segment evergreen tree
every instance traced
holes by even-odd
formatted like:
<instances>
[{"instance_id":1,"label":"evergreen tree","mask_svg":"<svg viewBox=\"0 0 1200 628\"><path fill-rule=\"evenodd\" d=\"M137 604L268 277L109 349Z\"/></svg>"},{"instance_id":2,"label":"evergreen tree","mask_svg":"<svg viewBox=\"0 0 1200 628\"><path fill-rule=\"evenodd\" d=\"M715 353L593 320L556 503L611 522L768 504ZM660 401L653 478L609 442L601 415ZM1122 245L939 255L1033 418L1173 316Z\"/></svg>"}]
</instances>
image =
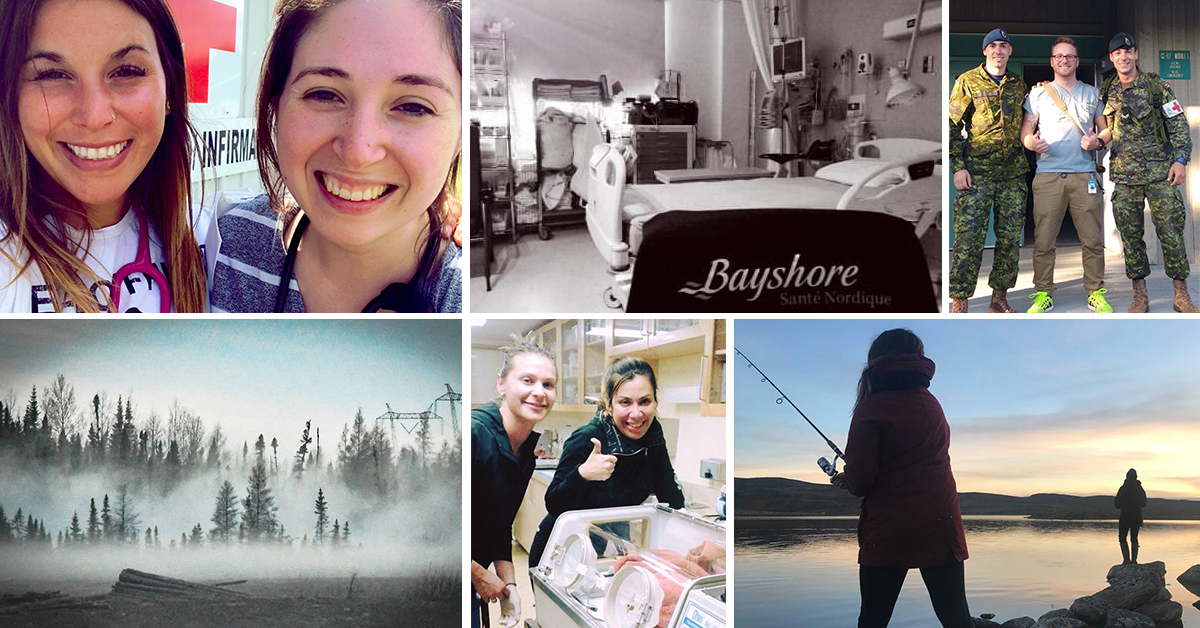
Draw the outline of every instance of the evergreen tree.
<instances>
[{"instance_id":1,"label":"evergreen tree","mask_svg":"<svg viewBox=\"0 0 1200 628\"><path fill-rule=\"evenodd\" d=\"M100 537L100 526L98 514L94 498L91 498L90 505L90 510L88 518L87 539L90 543L96 542Z\"/></svg>"},{"instance_id":2,"label":"evergreen tree","mask_svg":"<svg viewBox=\"0 0 1200 628\"><path fill-rule=\"evenodd\" d=\"M128 492L128 485L124 484L120 486L114 513L114 536L122 542L126 542L132 536L136 536L137 530L140 525L140 516L133 510L133 502Z\"/></svg>"},{"instance_id":3,"label":"evergreen tree","mask_svg":"<svg viewBox=\"0 0 1200 628\"><path fill-rule=\"evenodd\" d=\"M277 522L275 515L278 508L275 504L271 489L267 487L267 473L265 463L261 454L248 480L249 484L247 495L243 501L242 524L247 540L252 541L257 541L272 537L276 531ZM261 435L258 443L264 443Z\"/></svg>"},{"instance_id":4,"label":"evergreen tree","mask_svg":"<svg viewBox=\"0 0 1200 628\"><path fill-rule=\"evenodd\" d=\"M198 522L193 528L191 532L191 536L187 542L193 547L198 548L202 545L204 533L200 524Z\"/></svg>"},{"instance_id":5,"label":"evergreen tree","mask_svg":"<svg viewBox=\"0 0 1200 628\"><path fill-rule=\"evenodd\" d=\"M186 547L188 543L188 539L186 531L185 532L181 533L180 546L181 547Z\"/></svg>"},{"instance_id":6,"label":"evergreen tree","mask_svg":"<svg viewBox=\"0 0 1200 628\"><path fill-rule=\"evenodd\" d=\"M69 538L72 543L77 543L83 540L84 537L77 511L75 511L71 520L69 531Z\"/></svg>"},{"instance_id":7,"label":"evergreen tree","mask_svg":"<svg viewBox=\"0 0 1200 628\"><path fill-rule=\"evenodd\" d=\"M40 460L48 460L53 455L54 449L54 439L47 415L42 414L40 426L36 434L36 439L35 456Z\"/></svg>"},{"instance_id":8,"label":"evergreen tree","mask_svg":"<svg viewBox=\"0 0 1200 628\"><path fill-rule=\"evenodd\" d=\"M348 520L343 522L342 542L349 544L350 533L349 524Z\"/></svg>"},{"instance_id":9,"label":"evergreen tree","mask_svg":"<svg viewBox=\"0 0 1200 628\"><path fill-rule=\"evenodd\" d=\"M23 440L27 443L31 443L35 439L36 433L39 427L39 415L36 391L36 386L33 385L30 398L23 418L22 431Z\"/></svg>"},{"instance_id":10,"label":"evergreen tree","mask_svg":"<svg viewBox=\"0 0 1200 628\"><path fill-rule=\"evenodd\" d=\"M220 426L218 423L214 428L209 438L206 463L208 467L215 469L221 467L221 454L225 444L225 437L221 430Z\"/></svg>"},{"instance_id":11,"label":"evergreen tree","mask_svg":"<svg viewBox=\"0 0 1200 628\"><path fill-rule=\"evenodd\" d=\"M25 529L26 533L26 540L31 542L39 539L39 526L30 513L28 516Z\"/></svg>"},{"instance_id":12,"label":"evergreen tree","mask_svg":"<svg viewBox=\"0 0 1200 628\"><path fill-rule=\"evenodd\" d=\"M93 422L89 427L87 437L87 448L89 459L94 462L101 462L104 458L104 447L102 430L99 419L98 410L98 404L99 400L98 395L94 397L93 406L97 413Z\"/></svg>"},{"instance_id":13,"label":"evergreen tree","mask_svg":"<svg viewBox=\"0 0 1200 628\"><path fill-rule=\"evenodd\" d=\"M7 517L4 511L3 505L0 505L0 543L6 542L12 540L12 529L7 519Z\"/></svg>"},{"instance_id":14,"label":"evergreen tree","mask_svg":"<svg viewBox=\"0 0 1200 628\"><path fill-rule=\"evenodd\" d=\"M215 542L229 543L238 524L238 500L235 493L235 488L227 479L219 489L214 512L210 520L214 525L209 534L210 541Z\"/></svg>"},{"instance_id":15,"label":"evergreen tree","mask_svg":"<svg viewBox=\"0 0 1200 628\"><path fill-rule=\"evenodd\" d=\"M182 463L179 447L176 441L172 439L165 460L167 486L168 490L178 479L181 473Z\"/></svg>"},{"instance_id":16,"label":"evergreen tree","mask_svg":"<svg viewBox=\"0 0 1200 628\"><path fill-rule=\"evenodd\" d=\"M72 471L82 468L83 462L83 455L84 451L83 447L82 436L76 432L70 437L69 454L69 463Z\"/></svg>"},{"instance_id":17,"label":"evergreen tree","mask_svg":"<svg viewBox=\"0 0 1200 628\"><path fill-rule=\"evenodd\" d=\"M314 543L322 543L324 539L326 527L328 525L327 512L327 503L323 494L323 490L319 487L318 496L315 503L315 512L317 519L314 535Z\"/></svg>"},{"instance_id":18,"label":"evergreen tree","mask_svg":"<svg viewBox=\"0 0 1200 628\"><path fill-rule=\"evenodd\" d=\"M154 543L156 547L160 546L159 535L159 531L157 526L154 526Z\"/></svg>"},{"instance_id":19,"label":"evergreen tree","mask_svg":"<svg viewBox=\"0 0 1200 628\"><path fill-rule=\"evenodd\" d=\"M332 543L334 547L338 546L340 542L340 526L339 522L336 518L332 530Z\"/></svg>"},{"instance_id":20,"label":"evergreen tree","mask_svg":"<svg viewBox=\"0 0 1200 628\"><path fill-rule=\"evenodd\" d=\"M102 533L102 537L106 542L111 541L114 533L108 495L106 493L103 499L101 513Z\"/></svg>"},{"instance_id":21,"label":"evergreen tree","mask_svg":"<svg viewBox=\"0 0 1200 628\"><path fill-rule=\"evenodd\" d=\"M63 531L59 529L57 539L57 547L63 547L64 540L63 535Z\"/></svg>"},{"instance_id":22,"label":"evergreen tree","mask_svg":"<svg viewBox=\"0 0 1200 628\"><path fill-rule=\"evenodd\" d=\"M278 471L278 458L277 454L278 444L277 438L273 437L270 445L273 451L272 466L272 471L273 475L277 475Z\"/></svg>"},{"instance_id":23,"label":"evergreen tree","mask_svg":"<svg viewBox=\"0 0 1200 628\"><path fill-rule=\"evenodd\" d=\"M303 473L308 453L308 446L312 441L310 434L311 420L305 422L306 424L301 439L301 444L294 458L293 473L297 479L301 478Z\"/></svg>"},{"instance_id":24,"label":"evergreen tree","mask_svg":"<svg viewBox=\"0 0 1200 628\"><path fill-rule=\"evenodd\" d=\"M119 463L125 462L126 452L122 438L124 431L125 422L123 400L119 394L118 398L114 420L110 434L110 442L108 449L113 460Z\"/></svg>"},{"instance_id":25,"label":"evergreen tree","mask_svg":"<svg viewBox=\"0 0 1200 628\"><path fill-rule=\"evenodd\" d=\"M265 451L266 445L264 437L261 433L256 442L255 448L256 458L256 463L263 463L265 460Z\"/></svg>"},{"instance_id":26,"label":"evergreen tree","mask_svg":"<svg viewBox=\"0 0 1200 628\"><path fill-rule=\"evenodd\" d=\"M146 547L153 547L152 531L150 527L147 527L145 534L145 543Z\"/></svg>"},{"instance_id":27,"label":"evergreen tree","mask_svg":"<svg viewBox=\"0 0 1200 628\"><path fill-rule=\"evenodd\" d=\"M19 507L13 518L11 526L12 531L16 540L21 540L25 532L25 522L23 513L21 508Z\"/></svg>"}]
</instances>

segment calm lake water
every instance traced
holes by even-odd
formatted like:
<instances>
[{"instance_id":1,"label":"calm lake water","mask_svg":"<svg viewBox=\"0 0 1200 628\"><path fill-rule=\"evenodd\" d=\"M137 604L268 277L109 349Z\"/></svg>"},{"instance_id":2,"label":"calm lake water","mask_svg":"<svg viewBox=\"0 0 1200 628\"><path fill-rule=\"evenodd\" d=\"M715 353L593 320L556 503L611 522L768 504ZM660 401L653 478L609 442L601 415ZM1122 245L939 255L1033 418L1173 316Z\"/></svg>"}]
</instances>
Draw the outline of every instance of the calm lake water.
<instances>
[{"instance_id":1,"label":"calm lake water","mask_svg":"<svg viewBox=\"0 0 1200 628\"><path fill-rule=\"evenodd\" d=\"M859 608L856 524L855 518L813 518L755 519L738 517L736 521L735 550L735 624L740 628L855 627ZM1037 521L1016 517L964 517L970 558L965 564L967 594L972 614L995 613L997 623L1025 615L1036 618L1053 608L1068 607L1076 598L1103 590L1108 569L1121 561L1116 521ZM1175 580L1177 576L1200 561L1200 521L1151 521L1141 529L1139 562L1165 561L1168 591L1184 606L1183 625L1200 628L1200 611L1193 606L1198 599ZM918 570L908 574L890 625L899 628L925 628L938 625Z\"/></svg>"}]
</instances>

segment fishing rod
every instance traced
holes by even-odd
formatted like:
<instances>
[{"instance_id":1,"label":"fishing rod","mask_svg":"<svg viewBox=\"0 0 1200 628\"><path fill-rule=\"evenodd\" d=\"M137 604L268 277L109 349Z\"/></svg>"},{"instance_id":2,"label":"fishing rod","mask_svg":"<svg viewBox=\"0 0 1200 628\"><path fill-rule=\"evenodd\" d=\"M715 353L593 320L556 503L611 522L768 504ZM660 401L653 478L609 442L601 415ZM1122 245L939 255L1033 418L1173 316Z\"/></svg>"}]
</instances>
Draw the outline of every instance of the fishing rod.
<instances>
[{"instance_id":1,"label":"fishing rod","mask_svg":"<svg viewBox=\"0 0 1200 628\"><path fill-rule=\"evenodd\" d=\"M818 465L831 479L836 473L836 462L840 458L845 462L845 457L843 453L807 416L764 372L751 361L747 355L735 347L735 353L743 358L761 377L761 381L766 382L780 394L775 403L780 404L785 401L822 437L835 454L834 459L832 463L823 457L817 460Z\"/></svg>"}]
</instances>

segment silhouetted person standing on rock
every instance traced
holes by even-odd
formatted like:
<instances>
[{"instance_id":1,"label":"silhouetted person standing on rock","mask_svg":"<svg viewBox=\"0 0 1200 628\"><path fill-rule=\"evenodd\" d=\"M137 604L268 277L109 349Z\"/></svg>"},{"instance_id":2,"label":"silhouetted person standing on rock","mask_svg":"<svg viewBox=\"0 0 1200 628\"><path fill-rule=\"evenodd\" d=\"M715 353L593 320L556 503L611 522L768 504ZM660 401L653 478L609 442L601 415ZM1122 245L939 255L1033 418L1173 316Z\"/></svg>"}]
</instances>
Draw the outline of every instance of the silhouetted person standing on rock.
<instances>
[{"instance_id":1,"label":"silhouetted person standing on rock","mask_svg":"<svg viewBox=\"0 0 1200 628\"><path fill-rule=\"evenodd\" d=\"M1138 531L1143 523L1142 514L1142 509L1146 506L1147 500L1145 492L1137 478L1137 471L1131 468L1127 473L1125 482L1119 490L1114 499L1114 506L1120 510L1119 529L1119 535L1120 545L1123 557L1123 564L1136 563L1138 554ZM1132 547L1127 544L1126 537L1128 531Z\"/></svg>"}]
</instances>

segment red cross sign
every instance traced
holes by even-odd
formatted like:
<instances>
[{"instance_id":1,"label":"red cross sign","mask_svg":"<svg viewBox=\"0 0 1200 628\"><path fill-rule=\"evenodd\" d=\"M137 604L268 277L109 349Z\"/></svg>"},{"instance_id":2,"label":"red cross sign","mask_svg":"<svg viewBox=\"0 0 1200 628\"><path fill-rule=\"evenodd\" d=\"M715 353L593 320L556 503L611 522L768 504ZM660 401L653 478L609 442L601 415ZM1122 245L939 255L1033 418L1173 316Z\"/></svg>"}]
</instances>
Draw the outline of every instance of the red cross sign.
<instances>
[{"instance_id":1,"label":"red cross sign","mask_svg":"<svg viewBox=\"0 0 1200 628\"><path fill-rule=\"evenodd\" d=\"M234 52L236 48L237 9L215 0L168 0L182 39L189 80L189 102L208 103L210 50L220 50Z\"/></svg>"}]
</instances>

